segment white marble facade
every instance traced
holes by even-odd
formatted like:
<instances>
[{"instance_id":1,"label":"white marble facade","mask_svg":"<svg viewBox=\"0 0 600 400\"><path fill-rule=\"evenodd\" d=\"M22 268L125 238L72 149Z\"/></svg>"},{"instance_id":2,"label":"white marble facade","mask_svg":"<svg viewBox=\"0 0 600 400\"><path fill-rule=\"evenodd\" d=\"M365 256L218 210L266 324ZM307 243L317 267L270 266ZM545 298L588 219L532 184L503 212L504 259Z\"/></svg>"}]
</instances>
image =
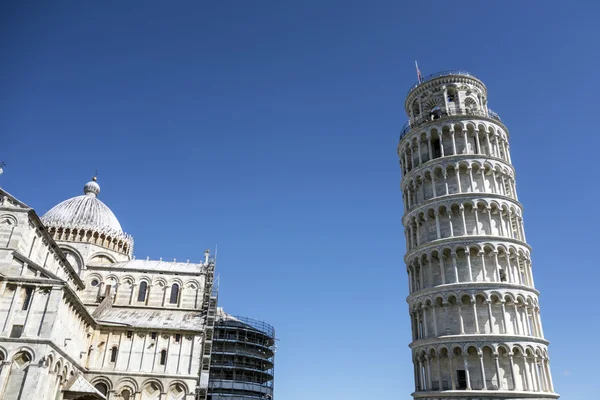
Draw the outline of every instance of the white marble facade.
<instances>
[{"instance_id":1,"label":"white marble facade","mask_svg":"<svg viewBox=\"0 0 600 400\"><path fill-rule=\"evenodd\" d=\"M404 105L410 121L402 131L398 148L402 177L401 185L405 212L403 218L407 251L404 259L407 267L409 294L407 299L412 330L412 353L415 383L414 399L556 399L550 369L547 340L544 335L540 316L539 293L534 286L530 247L526 241L523 220L523 208L517 197L514 167L511 162L508 131L497 114L488 108L486 87L479 79L464 71L449 71L428 77L409 91Z\"/></svg>"},{"instance_id":2,"label":"white marble facade","mask_svg":"<svg viewBox=\"0 0 600 400\"><path fill-rule=\"evenodd\" d=\"M213 291L214 263L207 251L202 263L137 260L132 257L133 239L124 232L111 210L98 199L100 188L94 180L85 185L84 194L64 201L39 219L35 211L0 188L0 399L58 400L62 399L185 400L206 399L216 300Z\"/></svg>"}]
</instances>

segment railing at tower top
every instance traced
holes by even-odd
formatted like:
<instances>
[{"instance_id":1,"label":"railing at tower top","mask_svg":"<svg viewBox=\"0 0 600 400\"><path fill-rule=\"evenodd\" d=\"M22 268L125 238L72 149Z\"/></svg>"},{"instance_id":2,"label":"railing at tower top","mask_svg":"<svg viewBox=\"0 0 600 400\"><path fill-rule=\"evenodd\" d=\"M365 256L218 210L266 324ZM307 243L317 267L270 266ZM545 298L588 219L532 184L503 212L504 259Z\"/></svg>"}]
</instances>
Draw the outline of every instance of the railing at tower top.
<instances>
[{"instance_id":1,"label":"railing at tower top","mask_svg":"<svg viewBox=\"0 0 600 400\"><path fill-rule=\"evenodd\" d=\"M409 120L403 127L401 131L399 140L401 140L410 130L426 123L440 119L444 117L462 115L481 116L491 118L496 120L502 122L498 114L490 109L485 110L475 109L468 109L462 110L438 110L434 112L414 118L412 122Z\"/></svg>"},{"instance_id":2,"label":"railing at tower top","mask_svg":"<svg viewBox=\"0 0 600 400\"><path fill-rule=\"evenodd\" d=\"M479 80L479 78L473 74L469 72L460 70L447 70L428 75L423 78L418 82L412 85L408 91L407 95L414 89L421 84L439 77L451 75L460 75L469 76L475 78Z\"/></svg>"}]
</instances>

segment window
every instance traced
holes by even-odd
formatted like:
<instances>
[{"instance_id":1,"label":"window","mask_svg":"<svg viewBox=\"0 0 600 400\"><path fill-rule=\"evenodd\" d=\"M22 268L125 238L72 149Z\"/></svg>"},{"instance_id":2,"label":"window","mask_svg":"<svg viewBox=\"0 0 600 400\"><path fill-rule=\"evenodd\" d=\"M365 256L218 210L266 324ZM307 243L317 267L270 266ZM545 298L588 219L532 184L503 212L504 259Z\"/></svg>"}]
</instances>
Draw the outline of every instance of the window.
<instances>
[{"instance_id":1,"label":"window","mask_svg":"<svg viewBox=\"0 0 600 400\"><path fill-rule=\"evenodd\" d=\"M506 282L507 280L506 273L504 269L500 269L500 281L502 282Z\"/></svg>"},{"instance_id":2,"label":"window","mask_svg":"<svg viewBox=\"0 0 600 400\"><path fill-rule=\"evenodd\" d=\"M25 291L25 295L22 307L22 310L27 310L29 307L33 293L33 288L29 287L28 287L24 289Z\"/></svg>"},{"instance_id":3,"label":"window","mask_svg":"<svg viewBox=\"0 0 600 400\"><path fill-rule=\"evenodd\" d=\"M164 365L166 364L167 352L166 350L162 350L161 352L160 359L160 365Z\"/></svg>"},{"instance_id":4,"label":"window","mask_svg":"<svg viewBox=\"0 0 600 400\"><path fill-rule=\"evenodd\" d=\"M175 337L175 342L178 343L181 341L181 336L180 334L176 334Z\"/></svg>"},{"instance_id":5,"label":"window","mask_svg":"<svg viewBox=\"0 0 600 400\"><path fill-rule=\"evenodd\" d=\"M178 303L179 295L179 285L175 283L172 286L171 290L170 299L170 304L176 304Z\"/></svg>"},{"instance_id":6,"label":"window","mask_svg":"<svg viewBox=\"0 0 600 400\"><path fill-rule=\"evenodd\" d=\"M128 339L131 339L133 335L133 332L131 331L127 331L126 336Z\"/></svg>"},{"instance_id":7,"label":"window","mask_svg":"<svg viewBox=\"0 0 600 400\"><path fill-rule=\"evenodd\" d=\"M143 281L140 284L137 301L139 302L143 302L146 300L147 290L147 282Z\"/></svg>"},{"instance_id":8,"label":"window","mask_svg":"<svg viewBox=\"0 0 600 400\"><path fill-rule=\"evenodd\" d=\"M462 390L466 389L467 387L466 374L465 370L457 370L457 389Z\"/></svg>"},{"instance_id":9,"label":"window","mask_svg":"<svg viewBox=\"0 0 600 400\"><path fill-rule=\"evenodd\" d=\"M23 329L23 325L13 325L11 330L10 337L13 338L20 338L22 334Z\"/></svg>"},{"instance_id":10,"label":"window","mask_svg":"<svg viewBox=\"0 0 600 400\"><path fill-rule=\"evenodd\" d=\"M154 340L156 339L157 335L157 333L156 332L152 332L151 335L151 339Z\"/></svg>"},{"instance_id":11,"label":"window","mask_svg":"<svg viewBox=\"0 0 600 400\"><path fill-rule=\"evenodd\" d=\"M433 154L433 158L437 158L441 157L441 149L442 143L441 143L439 138L432 140Z\"/></svg>"},{"instance_id":12,"label":"window","mask_svg":"<svg viewBox=\"0 0 600 400\"><path fill-rule=\"evenodd\" d=\"M456 94L453 88L449 88L448 91L448 96L447 98L448 102L455 102L456 100Z\"/></svg>"},{"instance_id":13,"label":"window","mask_svg":"<svg viewBox=\"0 0 600 400\"><path fill-rule=\"evenodd\" d=\"M95 287L98 286L99 282L97 279L93 279L91 282L91 286Z\"/></svg>"},{"instance_id":14,"label":"window","mask_svg":"<svg viewBox=\"0 0 600 400\"><path fill-rule=\"evenodd\" d=\"M118 347L116 346L114 346L111 350L110 362L116 362L117 358L118 351Z\"/></svg>"},{"instance_id":15,"label":"window","mask_svg":"<svg viewBox=\"0 0 600 400\"><path fill-rule=\"evenodd\" d=\"M106 384L102 383L98 383L94 386L101 394L106 395L107 395L108 391L108 387Z\"/></svg>"}]
</instances>

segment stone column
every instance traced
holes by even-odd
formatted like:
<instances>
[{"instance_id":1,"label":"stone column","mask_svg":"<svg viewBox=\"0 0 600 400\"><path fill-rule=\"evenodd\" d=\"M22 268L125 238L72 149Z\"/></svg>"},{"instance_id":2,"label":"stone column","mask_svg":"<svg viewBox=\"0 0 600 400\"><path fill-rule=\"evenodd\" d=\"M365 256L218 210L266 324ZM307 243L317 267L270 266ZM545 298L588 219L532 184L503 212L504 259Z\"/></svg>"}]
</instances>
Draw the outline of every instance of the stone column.
<instances>
[{"instance_id":1,"label":"stone column","mask_svg":"<svg viewBox=\"0 0 600 400\"><path fill-rule=\"evenodd\" d=\"M493 251L495 266L496 282L501 282L500 270L500 266L498 256L498 251L496 250Z\"/></svg>"},{"instance_id":2,"label":"stone column","mask_svg":"<svg viewBox=\"0 0 600 400\"><path fill-rule=\"evenodd\" d=\"M465 370L466 380L467 387L466 390L472 390L472 388L470 378L470 373L468 367L468 353L463 353L463 362Z\"/></svg>"},{"instance_id":3,"label":"stone column","mask_svg":"<svg viewBox=\"0 0 600 400\"><path fill-rule=\"evenodd\" d=\"M487 306L489 319L490 323L490 330L492 334L495 333L494 327L493 320L491 301L489 300L486 301Z\"/></svg>"},{"instance_id":4,"label":"stone column","mask_svg":"<svg viewBox=\"0 0 600 400\"><path fill-rule=\"evenodd\" d=\"M499 363L498 354L494 354L495 368L496 368L497 380L499 390L504 390L501 377L500 376L500 368Z\"/></svg>"},{"instance_id":5,"label":"stone column","mask_svg":"<svg viewBox=\"0 0 600 400\"><path fill-rule=\"evenodd\" d=\"M438 250L438 256L439 260L440 270L442 282L443 286L444 285L446 284L445 269L443 261L443 254L441 254Z\"/></svg>"},{"instance_id":6,"label":"stone column","mask_svg":"<svg viewBox=\"0 0 600 400\"><path fill-rule=\"evenodd\" d=\"M456 380L454 374L454 370L453 361L454 355L452 354L448 354L449 363L450 371L451 386L452 390L456 390Z\"/></svg>"},{"instance_id":7,"label":"stone column","mask_svg":"<svg viewBox=\"0 0 600 400\"><path fill-rule=\"evenodd\" d=\"M477 206L475 205L472 209L473 212L475 217L475 221L476 235L480 235L479 221L478 210Z\"/></svg>"},{"instance_id":8,"label":"stone column","mask_svg":"<svg viewBox=\"0 0 600 400\"><path fill-rule=\"evenodd\" d=\"M459 168L460 170L459 164L456 164L455 167L455 172L457 181L458 189L458 193L462 193L462 186L460 177L460 173Z\"/></svg>"},{"instance_id":9,"label":"stone column","mask_svg":"<svg viewBox=\"0 0 600 400\"><path fill-rule=\"evenodd\" d=\"M465 237L468 233L467 232L466 220L465 217L464 206L461 204L459 208L462 220L463 231L463 235L465 235Z\"/></svg>"},{"instance_id":10,"label":"stone column","mask_svg":"<svg viewBox=\"0 0 600 400\"><path fill-rule=\"evenodd\" d=\"M431 141L431 135L429 131L426 135L427 140L428 144L428 156L429 156L428 160L429 160L433 159L433 155Z\"/></svg>"},{"instance_id":11,"label":"stone column","mask_svg":"<svg viewBox=\"0 0 600 400\"><path fill-rule=\"evenodd\" d=\"M480 333L478 318L477 314L476 299L471 299L472 307L474 318L475 333Z\"/></svg>"},{"instance_id":12,"label":"stone column","mask_svg":"<svg viewBox=\"0 0 600 400\"><path fill-rule=\"evenodd\" d=\"M452 148L453 154L451 155L457 155L456 146L455 137L455 133L454 129L451 129L450 131L452 142Z\"/></svg>"},{"instance_id":13,"label":"stone column","mask_svg":"<svg viewBox=\"0 0 600 400\"><path fill-rule=\"evenodd\" d=\"M422 382L423 380L424 371L421 359L419 357L418 361L419 379L420 383L419 388L421 391L426 390L425 386L426 382Z\"/></svg>"},{"instance_id":14,"label":"stone column","mask_svg":"<svg viewBox=\"0 0 600 400\"><path fill-rule=\"evenodd\" d=\"M509 363L512 381L513 383L513 390L517 390L516 380L515 376L514 365L513 354L511 351L508 355L509 359Z\"/></svg>"},{"instance_id":15,"label":"stone column","mask_svg":"<svg viewBox=\"0 0 600 400\"><path fill-rule=\"evenodd\" d=\"M481 354L478 354L480 362L480 366L482 379L483 390L487 390L487 385L485 371L483 357L483 353L479 353Z\"/></svg>"},{"instance_id":16,"label":"stone column","mask_svg":"<svg viewBox=\"0 0 600 400\"><path fill-rule=\"evenodd\" d=\"M425 306L422 308L423 316L423 322L424 334L424 338L428 338L428 334L427 319L427 312L426 314L427 309Z\"/></svg>"},{"instance_id":17,"label":"stone column","mask_svg":"<svg viewBox=\"0 0 600 400\"><path fill-rule=\"evenodd\" d=\"M4 395L4 391L10 371L11 367L12 361L10 361L4 360L0 362L1 366L0 375L0 395Z\"/></svg>"},{"instance_id":18,"label":"stone column","mask_svg":"<svg viewBox=\"0 0 600 400\"><path fill-rule=\"evenodd\" d=\"M432 385L431 366L431 360L429 356L426 356L427 370L427 388L428 390L432 390Z\"/></svg>"},{"instance_id":19,"label":"stone column","mask_svg":"<svg viewBox=\"0 0 600 400\"><path fill-rule=\"evenodd\" d=\"M442 171L442 174L444 179L445 191L445 195L448 195L449 193L448 183L447 176L447 172L444 168Z\"/></svg>"},{"instance_id":20,"label":"stone column","mask_svg":"<svg viewBox=\"0 0 600 400\"><path fill-rule=\"evenodd\" d=\"M436 356L437 365L438 379L438 390L443 390L442 375L442 371L441 367L440 358L439 354L437 355Z\"/></svg>"},{"instance_id":21,"label":"stone column","mask_svg":"<svg viewBox=\"0 0 600 400\"><path fill-rule=\"evenodd\" d=\"M503 319L502 318L503 329L503 333L506 334L508 333L507 326L506 316L505 301L503 300L500 301L501 306L501 310Z\"/></svg>"},{"instance_id":22,"label":"stone column","mask_svg":"<svg viewBox=\"0 0 600 400\"><path fill-rule=\"evenodd\" d=\"M457 301L458 313L460 328L460 334L463 335L465 334L464 327L464 323L462 315L462 299L458 299Z\"/></svg>"},{"instance_id":23,"label":"stone column","mask_svg":"<svg viewBox=\"0 0 600 400\"><path fill-rule=\"evenodd\" d=\"M550 363L549 359L546 359L545 361L546 371L547 373L550 390L552 392L554 392L554 388L553 384L551 371L550 368Z\"/></svg>"},{"instance_id":24,"label":"stone column","mask_svg":"<svg viewBox=\"0 0 600 400\"><path fill-rule=\"evenodd\" d=\"M522 355L523 361L524 370L524 374L526 379L526 383L527 387L526 390L533 391L535 391L535 388L531 382L529 367L529 364L525 355Z\"/></svg>"},{"instance_id":25,"label":"stone column","mask_svg":"<svg viewBox=\"0 0 600 400\"><path fill-rule=\"evenodd\" d=\"M436 338L438 335L437 324L436 311L435 311L437 306L434 303L432 306L432 314L433 322L434 334Z\"/></svg>"},{"instance_id":26,"label":"stone column","mask_svg":"<svg viewBox=\"0 0 600 400\"><path fill-rule=\"evenodd\" d=\"M468 276L469 282L473 282L473 278L471 261L470 254L470 250L471 249L467 248L465 250L465 256L467 264L468 270Z\"/></svg>"},{"instance_id":27,"label":"stone column","mask_svg":"<svg viewBox=\"0 0 600 400\"><path fill-rule=\"evenodd\" d=\"M451 254L452 259L452 263L454 271L455 283L459 283L459 278L457 265L456 258L457 256L455 252L453 250Z\"/></svg>"},{"instance_id":28,"label":"stone column","mask_svg":"<svg viewBox=\"0 0 600 400\"><path fill-rule=\"evenodd\" d=\"M437 239L441 239L441 234L439 216L439 212L436 208L434 211L435 218L436 230Z\"/></svg>"}]
</instances>

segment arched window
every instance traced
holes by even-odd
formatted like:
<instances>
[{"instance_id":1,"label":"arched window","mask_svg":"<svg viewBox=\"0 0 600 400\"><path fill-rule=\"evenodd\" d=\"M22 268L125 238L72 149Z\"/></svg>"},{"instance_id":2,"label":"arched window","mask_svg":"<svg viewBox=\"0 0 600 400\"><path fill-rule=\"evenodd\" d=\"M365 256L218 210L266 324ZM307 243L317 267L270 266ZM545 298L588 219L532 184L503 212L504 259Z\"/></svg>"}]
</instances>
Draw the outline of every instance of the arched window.
<instances>
[{"instance_id":1,"label":"arched window","mask_svg":"<svg viewBox=\"0 0 600 400\"><path fill-rule=\"evenodd\" d=\"M171 290L170 299L170 304L176 304L178 303L179 295L179 285L176 283L175 282L172 286Z\"/></svg>"},{"instance_id":2,"label":"arched window","mask_svg":"<svg viewBox=\"0 0 600 400\"><path fill-rule=\"evenodd\" d=\"M167 352L166 350L162 350L160 354L160 365L164 365L166 364Z\"/></svg>"},{"instance_id":3,"label":"arched window","mask_svg":"<svg viewBox=\"0 0 600 400\"><path fill-rule=\"evenodd\" d=\"M147 288L147 282L143 281L140 284L137 301L139 302L143 302L146 300Z\"/></svg>"},{"instance_id":4,"label":"arched window","mask_svg":"<svg viewBox=\"0 0 600 400\"><path fill-rule=\"evenodd\" d=\"M10 366L8 382L7 382L4 393L12 393L17 394L20 398L22 392L28 371L32 359L29 353L21 352L14 357L12 362Z\"/></svg>"},{"instance_id":5,"label":"arched window","mask_svg":"<svg viewBox=\"0 0 600 400\"><path fill-rule=\"evenodd\" d=\"M106 396L108 392L108 388L106 384L101 382L99 383L97 383L94 387L101 393Z\"/></svg>"},{"instance_id":6,"label":"arched window","mask_svg":"<svg viewBox=\"0 0 600 400\"><path fill-rule=\"evenodd\" d=\"M116 362L118 353L118 347L116 346L114 346L111 350L110 362Z\"/></svg>"},{"instance_id":7,"label":"arched window","mask_svg":"<svg viewBox=\"0 0 600 400\"><path fill-rule=\"evenodd\" d=\"M130 393L129 389L123 389L123 391L121 393L121 398L124 400L129 400L131 396L131 391Z\"/></svg>"}]
</instances>

